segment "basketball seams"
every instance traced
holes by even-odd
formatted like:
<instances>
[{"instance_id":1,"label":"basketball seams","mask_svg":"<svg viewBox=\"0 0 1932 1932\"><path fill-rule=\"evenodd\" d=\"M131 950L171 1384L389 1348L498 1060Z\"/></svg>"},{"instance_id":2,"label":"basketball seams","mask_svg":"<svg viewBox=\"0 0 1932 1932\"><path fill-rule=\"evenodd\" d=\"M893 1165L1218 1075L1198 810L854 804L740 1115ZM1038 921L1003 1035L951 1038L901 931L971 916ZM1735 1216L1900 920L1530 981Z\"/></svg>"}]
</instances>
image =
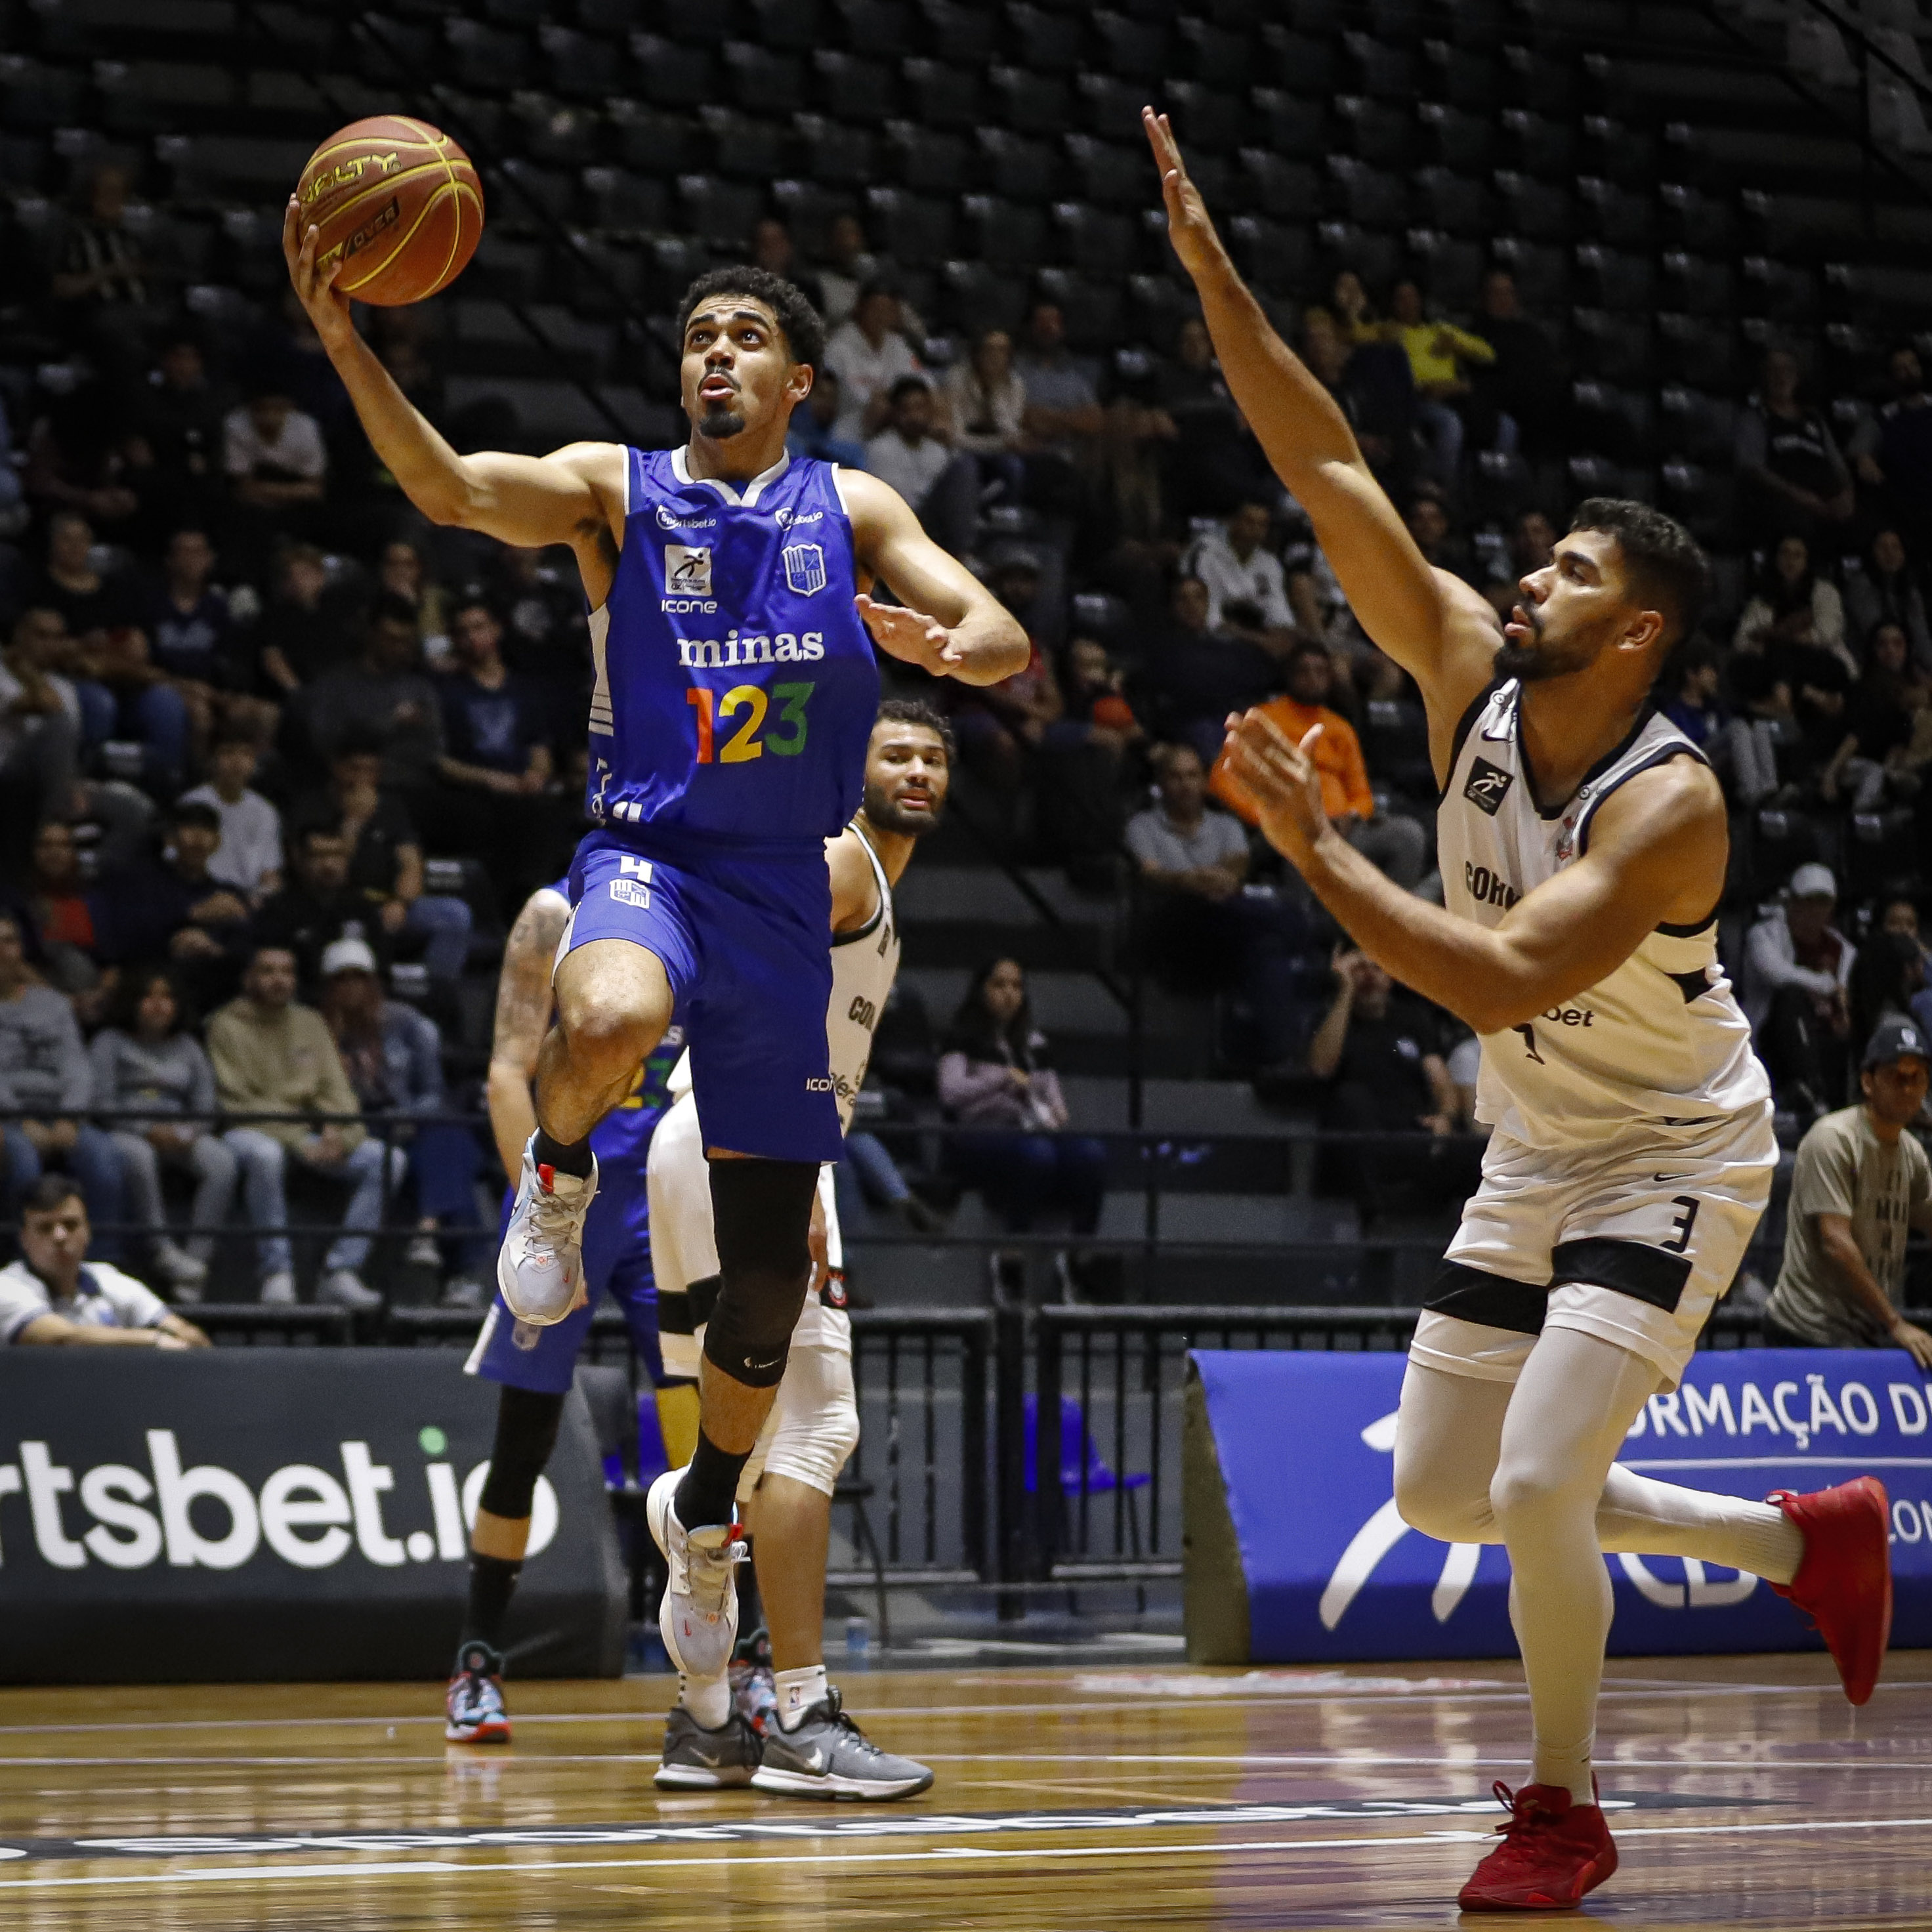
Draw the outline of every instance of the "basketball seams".
<instances>
[{"instance_id":1,"label":"basketball seams","mask_svg":"<svg viewBox=\"0 0 1932 1932\"><path fill-rule=\"evenodd\" d=\"M437 186L424 201L408 230L398 236L380 261L356 283L340 284L345 292L352 293L376 280L398 260L430 214L442 203L448 190L446 184ZM424 293L430 292L440 284L432 280Z\"/></svg>"},{"instance_id":2,"label":"basketball seams","mask_svg":"<svg viewBox=\"0 0 1932 1932\"><path fill-rule=\"evenodd\" d=\"M324 212L310 211L312 224L325 229L350 214L364 202L399 190L404 184L435 170L438 164L433 161L417 164L400 174L386 177L376 182L358 188L351 194L329 205Z\"/></svg>"}]
</instances>

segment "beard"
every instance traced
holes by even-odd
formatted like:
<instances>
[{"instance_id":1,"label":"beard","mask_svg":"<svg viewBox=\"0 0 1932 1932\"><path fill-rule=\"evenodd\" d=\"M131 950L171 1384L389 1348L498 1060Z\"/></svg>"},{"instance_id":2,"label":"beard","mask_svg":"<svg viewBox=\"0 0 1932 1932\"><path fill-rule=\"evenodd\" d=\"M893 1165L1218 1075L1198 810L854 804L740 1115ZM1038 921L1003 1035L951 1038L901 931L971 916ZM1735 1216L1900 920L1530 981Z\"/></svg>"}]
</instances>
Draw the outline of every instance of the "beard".
<instances>
[{"instance_id":1,"label":"beard","mask_svg":"<svg viewBox=\"0 0 1932 1932\"><path fill-rule=\"evenodd\" d=\"M704 412L696 425L698 434L711 440L725 440L742 432L747 425L744 414L730 404L712 402L704 404Z\"/></svg>"},{"instance_id":2,"label":"beard","mask_svg":"<svg viewBox=\"0 0 1932 1932\"><path fill-rule=\"evenodd\" d=\"M1515 680L1525 684L1564 676L1587 665L1593 653L1577 654L1574 650L1566 650L1562 644L1546 642L1540 610L1526 613L1530 640L1524 644L1506 639L1498 646L1492 662L1492 675L1498 680Z\"/></svg>"},{"instance_id":3,"label":"beard","mask_svg":"<svg viewBox=\"0 0 1932 1932\"><path fill-rule=\"evenodd\" d=\"M924 812L908 812L880 789L868 784L864 791L862 806L868 820L883 831L916 838L935 829L944 807L936 801Z\"/></svg>"}]
</instances>

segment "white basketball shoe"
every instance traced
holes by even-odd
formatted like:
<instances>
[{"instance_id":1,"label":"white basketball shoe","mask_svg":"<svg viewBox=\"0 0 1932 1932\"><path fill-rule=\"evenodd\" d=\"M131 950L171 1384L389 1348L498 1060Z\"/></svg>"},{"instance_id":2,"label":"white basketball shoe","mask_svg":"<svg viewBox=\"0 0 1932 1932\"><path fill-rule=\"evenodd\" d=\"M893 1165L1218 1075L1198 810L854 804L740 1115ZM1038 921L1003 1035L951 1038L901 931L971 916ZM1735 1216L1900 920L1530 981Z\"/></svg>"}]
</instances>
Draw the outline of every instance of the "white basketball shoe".
<instances>
[{"instance_id":1,"label":"white basketball shoe","mask_svg":"<svg viewBox=\"0 0 1932 1932\"><path fill-rule=\"evenodd\" d=\"M539 1328L560 1323L576 1307L584 1293L581 1250L584 1220L596 1192L598 1175L595 1156L587 1179L563 1173L534 1160L534 1135L524 1150L516 1201L497 1258L496 1279L506 1304L517 1319Z\"/></svg>"},{"instance_id":2,"label":"white basketball shoe","mask_svg":"<svg viewBox=\"0 0 1932 1932\"><path fill-rule=\"evenodd\" d=\"M687 1529L676 1516L675 1492L685 1472L668 1471L656 1478L646 1496L646 1519L651 1534L668 1561L668 1579L658 1616L660 1633L672 1663L688 1677L710 1679L726 1672L736 1641L739 1616L734 1568L749 1553L736 1522Z\"/></svg>"}]
</instances>

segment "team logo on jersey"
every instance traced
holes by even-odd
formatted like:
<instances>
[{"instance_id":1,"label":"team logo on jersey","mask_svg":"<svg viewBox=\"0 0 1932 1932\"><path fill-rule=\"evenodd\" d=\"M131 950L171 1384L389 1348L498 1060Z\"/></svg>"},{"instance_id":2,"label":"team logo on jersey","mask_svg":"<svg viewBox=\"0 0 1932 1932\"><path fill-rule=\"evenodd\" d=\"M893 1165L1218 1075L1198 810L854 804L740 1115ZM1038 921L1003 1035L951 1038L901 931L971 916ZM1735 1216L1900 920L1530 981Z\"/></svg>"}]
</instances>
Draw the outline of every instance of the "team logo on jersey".
<instances>
[{"instance_id":1,"label":"team logo on jersey","mask_svg":"<svg viewBox=\"0 0 1932 1932\"><path fill-rule=\"evenodd\" d=\"M793 592L802 596L813 595L824 588L826 581L823 548L816 543L804 543L786 546L781 553L787 584Z\"/></svg>"},{"instance_id":2,"label":"team logo on jersey","mask_svg":"<svg viewBox=\"0 0 1932 1932\"><path fill-rule=\"evenodd\" d=\"M689 596L709 598L712 594L712 550L709 546L689 546L668 544L664 546L664 578L667 590Z\"/></svg>"},{"instance_id":3,"label":"team logo on jersey","mask_svg":"<svg viewBox=\"0 0 1932 1932\"><path fill-rule=\"evenodd\" d=\"M1479 757L1474 759L1470 776L1464 788L1463 796L1487 815L1496 816L1513 782L1513 775Z\"/></svg>"}]
</instances>

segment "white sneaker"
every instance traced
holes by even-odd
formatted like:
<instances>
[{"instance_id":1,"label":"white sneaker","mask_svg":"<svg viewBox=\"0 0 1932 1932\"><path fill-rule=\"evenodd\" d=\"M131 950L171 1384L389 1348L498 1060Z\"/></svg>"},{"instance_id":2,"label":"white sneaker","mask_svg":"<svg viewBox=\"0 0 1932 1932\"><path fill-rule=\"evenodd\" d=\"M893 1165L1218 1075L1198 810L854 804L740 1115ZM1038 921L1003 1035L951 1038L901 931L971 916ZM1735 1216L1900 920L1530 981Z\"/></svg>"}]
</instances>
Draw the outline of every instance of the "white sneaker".
<instances>
[{"instance_id":1,"label":"white sneaker","mask_svg":"<svg viewBox=\"0 0 1932 1932\"><path fill-rule=\"evenodd\" d=\"M425 1232L417 1234L408 1244L406 1258L409 1265L434 1270L440 1270L441 1264L440 1250L436 1235Z\"/></svg>"},{"instance_id":2,"label":"white sneaker","mask_svg":"<svg viewBox=\"0 0 1932 1932\"><path fill-rule=\"evenodd\" d=\"M295 1278L292 1270L283 1270L268 1274L262 1278L258 1298L262 1304L275 1306L293 1306L297 1301Z\"/></svg>"},{"instance_id":3,"label":"white sneaker","mask_svg":"<svg viewBox=\"0 0 1932 1932\"><path fill-rule=\"evenodd\" d=\"M208 1271L207 1264L194 1257L170 1238L156 1240L152 1250L157 1271L176 1292L189 1291L197 1294L206 1282Z\"/></svg>"},{"instance_id":4,"label":"white sneaker","mask_svg":"<svg viewBox=\"0 0 1932 1932\"><path fill-rule=\"evenodd\" d=\"M685 1472L680 1468L658 1475L646 1495L646 1518L650 1532L667 1560L669 1576L658 1618L661 1634L672 1664L689 1677L713 1678L727 1671L736 1640L739 1617L734 1568L748 1553L735 1522L687 1530L676 1519L674 1496Z\"/></svg>"},{"instance_id":5,"label":"white sneaker","mask_svg":"<svg viewBox=\"0 0 1932 1932\"><path fill-rule=\"evenodd\" d=\"M496 1262L497 1283L506 1304L516 1318L537 1327L551 1326L565 1318L577 1305L583 1292L581 1250L584 1222L598 1186L598 1172L595 1157L587 1179L538 1166L533 1157L534 1135L524 1150L517 1198Z\"/></svg>"},{"instance_id":6,"label":"white sneaker","mask_svg":"<svg viewBox=\"0 0 1932 1932\"><path fill-rule=\"evenodd\" d=\"M382 1297L365 1285L352 1270L339 1269L327 1272L316 1289L316 1299L319 1303L332 1304L356 1312L364 1312L382 1306Z\"/></svg>"},{"instance_id":7,"label":"white sneaker","mask_svg":"<svg viewBox=\"0 0 1932 1932\"><path fill-rule=\"evenodd\" d=\"M488 1297L484 1282L472 1275L452 1276L442 1288L439 1304L444 1308L473 1310L482 1309Z\"/></svg>"}]
</instances>

